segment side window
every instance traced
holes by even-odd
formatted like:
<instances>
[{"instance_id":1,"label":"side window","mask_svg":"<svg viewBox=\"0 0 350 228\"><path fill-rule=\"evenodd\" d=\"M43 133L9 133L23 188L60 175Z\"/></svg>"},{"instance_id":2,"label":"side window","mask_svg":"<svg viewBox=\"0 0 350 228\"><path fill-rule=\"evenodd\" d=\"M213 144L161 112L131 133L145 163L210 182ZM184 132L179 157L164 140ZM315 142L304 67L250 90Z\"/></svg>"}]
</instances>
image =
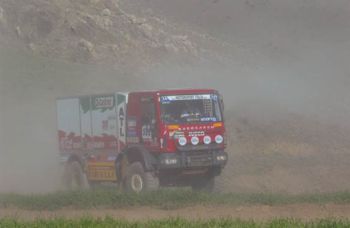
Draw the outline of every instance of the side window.
<instances>
[{"instance_id":1,"label":"side window","mask_svg":"<svg viewBox=\"0 0 350 228\"><path fill-rule=\"evenodd\" d=\"M223 112L224 110L224 102L223 95L220 94L220 102L222 110Z\"/></svg>"},{"instance_id":2,"label":"side window","mask_svg":"<svg viewBox=\"0 0 350 228\"><path fill-rule=\"evenodd\" d=\"M142 97L140 102L141 106L140 108L141 110L141 121L142 137L142 141L151 143L152 142L156 142L157 136L157 132L156 113L156 109L154 99L153 97Z\"/></svg>"},{"instance_id":3,"label":"side window","mask_svg":"<svg viewBox=\"0 0 350 228\"><path fill-rule=\"evenodd\" d=\"M223 95L220 94L220 99L221 113L221 118L223 122L224 120L224 111L225 107L224 104L224 100Z\"/></svg>"}]
</instances>

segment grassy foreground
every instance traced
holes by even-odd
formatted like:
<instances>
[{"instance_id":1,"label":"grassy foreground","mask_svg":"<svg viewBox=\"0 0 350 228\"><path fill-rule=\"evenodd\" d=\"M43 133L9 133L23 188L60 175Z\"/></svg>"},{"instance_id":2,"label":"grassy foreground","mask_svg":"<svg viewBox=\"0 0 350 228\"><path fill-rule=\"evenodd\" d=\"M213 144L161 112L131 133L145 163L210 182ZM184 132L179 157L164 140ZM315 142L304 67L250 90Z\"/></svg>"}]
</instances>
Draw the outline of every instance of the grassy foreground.
<instances>
[{"instance_id":1,"label":"grassy foreground","mask_svg":"<svg viewBox=\"0 0 350 228\"><path fill-rule=\"evenodd\" d=\"M264 193L256 194L242 193L212 194L193 192L189 190L162 190L138 195L122 193L115 190L103 190L66 192L59 192L44 194L21 195L17 194L0 194L0 208L15 207L24 209L39 210L54 210L68 207L72 207L76 209L84 209L100 207L111 208L120 208L134 206L150 206L165 209L172 209L195 205L227 205L231 206L255 204L270 205L278 205L298 203L315 203L319 204L326 203L332 203L341 204L350 203L350 192L327 193L321 194L288 195L284 194L268 194Z\"/></svg>"},{"instance_id":2,"label":"grassy foreground","mask_svg":"<svg viewBox=\"0 0 350 228\"><path fill-rule=\"evenodd\" d=\"M129 222L121 220L115 220L111 218L99 219L83 218L81 219L73 220L63 219L43 220L39 220L28 222L11 219L0 219L0 227L12 228L13 227L19 228L24 227L33 227L38 228L45 227L82 227L86 228L93 227L121 227L126 228L130 227L135 228L142 227L173 227L177 228L187 227L191 228L214 227L244 227L248 228L261 227L270 227L274 228L283 227L296 227L300 228L305 227L319 227L323 228L330 227L350 227L350 221L335 220L329 219L307 222L303 222L299 220L287 219L278 219L267 222L260 222L236 220L229 219L221 220L197 221L190 221L182 219L152 220L144 222Z\"/></svg>"}]
</instances>

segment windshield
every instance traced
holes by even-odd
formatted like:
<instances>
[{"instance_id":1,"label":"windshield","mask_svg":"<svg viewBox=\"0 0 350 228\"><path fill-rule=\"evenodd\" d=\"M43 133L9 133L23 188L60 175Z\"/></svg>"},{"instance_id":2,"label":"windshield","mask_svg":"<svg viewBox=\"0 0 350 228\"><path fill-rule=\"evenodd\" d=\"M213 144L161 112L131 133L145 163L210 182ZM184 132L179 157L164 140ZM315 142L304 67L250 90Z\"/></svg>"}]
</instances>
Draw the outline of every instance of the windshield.
<instances>
[{"instance_id":1,"label":"windshield","mask_svg":"<svg viewBox=\"0 0 350 228\"><path fill-rule=\"evenodd\" d=\"M161 96L161 118L164 123L190 123L209 122L213 122L222 121L222 117L219 102L219 96L215 94L201 94L199 95L177 95Z\"/></svg>"}]
</instances>

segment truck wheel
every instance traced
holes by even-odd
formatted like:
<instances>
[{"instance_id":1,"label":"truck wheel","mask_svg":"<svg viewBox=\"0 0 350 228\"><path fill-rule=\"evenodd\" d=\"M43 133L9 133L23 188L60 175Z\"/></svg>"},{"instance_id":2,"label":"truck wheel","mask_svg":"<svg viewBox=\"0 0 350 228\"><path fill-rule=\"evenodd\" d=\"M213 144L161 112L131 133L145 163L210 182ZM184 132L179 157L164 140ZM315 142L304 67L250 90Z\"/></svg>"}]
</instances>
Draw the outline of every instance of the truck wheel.
<instances>
[{"instance_id":1,"label":"truck wheel","mask_svg":"<svg viewBox=\"0 0 350 228\"><path fill-rule=\"evenodd\" d=\"M127 192L133 192L138 193L142 192L151 191L158 189L159 185L159 180L158 178L153 176L153 174L149 172L145 172L143 166L140 162L134 162L129 166L124 185Z\"/></svg>"},{"instance_id":2,"label":"truck wheel","mask_svg":"<svg viewBox=\"0 0 350 228\"><path fill-rule=\"evenodd\" d=\"M85 182L84 173L81 166L79 162L75 161L68 163L65 168L65 170L64 179L63 179L65 187L69 190L79 190L84 189L85 185L86 187Z\"/></svg>"},{"instance_id":3,"label":"truck wheel","mask_svg":"<svg viewBox=\"0 0 350 228\"><path fill-rule=\"evenodd\" d=\"M213 177L205 177L207 178L202 178L195 180L194 181L191 185L193 191L200 191L204 192L211 193L214 191L215 183L215 178Z\"/></svg>"}]
</instances>

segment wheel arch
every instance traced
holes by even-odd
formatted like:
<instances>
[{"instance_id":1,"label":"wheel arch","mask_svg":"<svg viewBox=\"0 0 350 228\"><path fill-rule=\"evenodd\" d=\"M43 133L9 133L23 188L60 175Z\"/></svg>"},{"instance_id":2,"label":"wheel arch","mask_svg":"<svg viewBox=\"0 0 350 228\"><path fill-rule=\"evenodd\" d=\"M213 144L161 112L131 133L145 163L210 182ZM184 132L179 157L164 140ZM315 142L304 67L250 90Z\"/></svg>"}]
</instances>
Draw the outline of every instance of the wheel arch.
<instances>
[{"instance_id":1,"label":"wheel arch","mask_svg":"<svg viewBox=\"0 0 350 228\"><path fill-rule=\"evenodd\" d=\"M126 148L118 157L117 160L119 160L123 158L127 158L128 163L130 164L134 162L141 162L146 172L147 171L153 171L157 168L155 166L157 162L155 156L148 151L147 149L142 146L134 146Z\"/></svg>"},{"instance_id":2,"label":"wheel arch","mask_svg":"<svg viewBox=\"0 0 350 228\"><path fill-rule=\"evenodd\" d=\"M82 157L77 154L71 154L68 158L66 163L67 165L71 163L76 161L77 162L83 167L84 167L84 161Z\"/></svg>"}]
</instances>

